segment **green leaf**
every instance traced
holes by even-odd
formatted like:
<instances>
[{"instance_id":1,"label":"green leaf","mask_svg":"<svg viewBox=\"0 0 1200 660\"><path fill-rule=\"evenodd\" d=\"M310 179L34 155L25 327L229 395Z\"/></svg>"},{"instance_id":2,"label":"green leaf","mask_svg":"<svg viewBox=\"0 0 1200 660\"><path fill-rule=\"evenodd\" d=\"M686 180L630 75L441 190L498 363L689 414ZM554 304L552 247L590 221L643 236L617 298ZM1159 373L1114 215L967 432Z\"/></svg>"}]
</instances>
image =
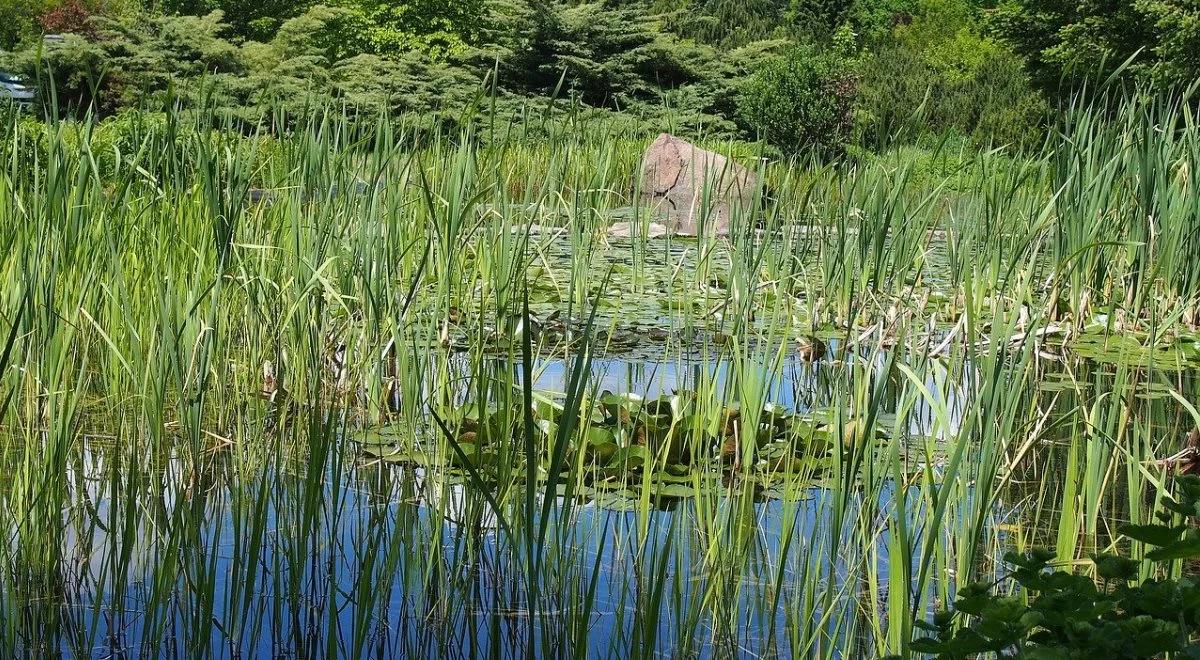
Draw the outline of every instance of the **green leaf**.
<instances>
[{"instance_id":1,"label":"green leaf","mask_svg":"<svg viewBox=\"0 0 1200 660\"><path fill-rule=\"evenodd\" d=\"M653 494L659 497L670 498L689 498L697 495L697 491L692 487L687 485L666 483L654 486L653 490Z\"/></svg>"},{"instance_id":2,"label":"green leaf","mask_svg":"<svg viewBox=\"0 0 1200 660\"><path fill-rule=\"evenodd\" d=\"M382 446L402 444L406 444L414 438L414 428L403 419L397 419L384 426L363 429L354 436L355 440L365 447L370 446Z\"/></svg>"},{"instance_id":3,"label":"green leaf","mask_svg":"<svg viewBox=\"0 0 1200 660\"><path fill-rule=\"evenodd\" d=\"M1096 566L1098 575L1102 578L1109 580L1117 580L1128 581L1133 579L1137 576L1139 564L1137 561L1111 554L1102 554L1093 557L1092 560Z\"/></svg>"},{"instance_id":4,"label":"green leaf","mask_svg":"<svg viewBox=\"0 0 1200 660\"><path fill-rule=\"evenodd\" d=\"M1117 527L1120 533L1136 541L1156 546L1166 546L1177 541L1186 528L1182 526L1170 527L1162 525L1142 525L1124 524Z\"/></svg>"},{"instance_id":5,"label":"green leaf","mask_svg":"<svg viewBox=\"0 0 1200 660\"><path fill-rule=\"evenodd\" d=\"M651 461L651 455L649 451L646 447L638 445L619 448L612 456L609 462L609 466L626 470L644 466Z\"/></svg>"},{"instance_id":6,"label":"green leaf","mask_svg":"<svg viewBox=\"0 0 1200 660\"><path fill-rule=\"evenodd\" d=\"M1190 537L1165 545L1147 553L1147 558L1156 561L1167 561L1179 559L1187 559L1200 557L1200 536L1190 536Z\"/></svg>"}]
</instances>

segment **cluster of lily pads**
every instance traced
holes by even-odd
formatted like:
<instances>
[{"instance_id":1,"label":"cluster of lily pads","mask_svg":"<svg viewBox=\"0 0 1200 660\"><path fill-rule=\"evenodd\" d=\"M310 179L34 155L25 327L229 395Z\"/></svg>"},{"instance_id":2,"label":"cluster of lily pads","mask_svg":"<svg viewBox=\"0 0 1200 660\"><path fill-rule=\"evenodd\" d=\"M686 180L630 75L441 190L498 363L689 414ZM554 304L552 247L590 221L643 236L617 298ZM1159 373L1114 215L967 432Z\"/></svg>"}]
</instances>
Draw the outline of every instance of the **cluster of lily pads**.
<instances>
[{"instance_id":1,"label":"cluster of lily pads","mask_svg":"<svg viewBox=\"0 0 1200 660\"><path fill-rule=\"evenodd\" d=\"M827 409L798 412L770 403L758 408L737 403L710 407L693 392L681 391L652 398L606 391L584 399L570 433L560 432L567 409L560 395L535 391L528 417L520 404L497 406L466 405L455 409L431 410L422 419L396 418L359 434L364 454L375 459L407 465L463 471L494 478L524 463L531 439L542 470L548 468L557 443L565 442L563 472L579 469L589 487L615 489L649 485L656 494L669 497L687 495L700 480L738 476L763 480L816 475L843 457L866 450L884 434L878 425Z\"/></svg>"}]
</instances>

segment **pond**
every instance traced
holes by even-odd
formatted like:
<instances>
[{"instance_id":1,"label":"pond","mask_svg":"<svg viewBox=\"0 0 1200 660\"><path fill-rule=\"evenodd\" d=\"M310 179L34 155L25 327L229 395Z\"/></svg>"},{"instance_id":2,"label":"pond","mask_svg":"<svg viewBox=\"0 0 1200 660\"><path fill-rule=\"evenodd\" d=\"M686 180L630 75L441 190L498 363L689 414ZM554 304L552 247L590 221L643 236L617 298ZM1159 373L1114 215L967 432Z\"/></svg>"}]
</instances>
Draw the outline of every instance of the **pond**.
<instances>
[{"instance_id":1,"label":"pond","mask_svg":"<svg viewBox=\"0 0 1200 660\"><path fill-rule=\"evenodd\" d=\"M217 129L236 119L183 110L152 131L87 153L92 121L11 124L0 169L0 280L0 656L22 657L834 657L910 656L965 593L1021 611L1034 600L1012 578L1022 553L1046 547L1048 567L1098 593L1114 565L1128 584L1181 577L1200 539L1175 491L1200 464L1200 262L1193 258L1200 222L1193 187L1196 129L1170 105L1117 122L1108 112L1067 122L1040 153L962 152L948 173L904 151L827 162L763 162L770 197L718 236L613 236L613 224L648 222L634 183L643 144L624 131L544 134L521 127L401 125L332 113L311 124L271 116L272 136ZM1180 648L1199 639L1200 609L1190 624L1158 619ZM976 634L987 618L960 609L947 633ZM1169 513L1166 546L1152 523ZM1028 642L1022 629L1002 650Z\"/></svg>"},{"instance_id":2,"label":"pond","mask_svg":"<svg viewBox=\"0 0 1200 660\"><path fill-rule=\"evenodd\" d=\"M917 607L924 617L953 596L954 574L1003 575L1002 552L1084 529L1089 508L1106 521L1128 516L1119 491L1087 502L1087 480L1079 478L1080 429L1110 392L1115 373L1081 359L1043 366L1033 387L1015 398L1019 406L1049 406L1042 423L1063 440L1036 447L1038 470L980 486L991 468L986 441L956 454L954 445L973 421L964 406L982 373L969 362L919 365L908 356L848 350L834 342L827 357L812 363L790 356L768 367L727 355L709 362L599 358L586 364L588 389L632 394L643 400L697 390L743 395L746 372L765 382L759 392L769 404L802 415L852 405L855 391L876 391L883 434L853 475L843 459L778 477L708 461L676 470L629 468L634 475L594 475L578 483L558 479L523 502L521 475L476 480L453 462L394 460L370 442L359 455L319 451L314 437L329 432L359 437L343 414L338 422L326 411L299 412L291 421L273 419L270 403L258 404L261 440L268 444L299 443L302 451L254 457L227 446L216 451L212 470L196 475L183 456L169 455L139 463L119 449L120 438L92 437L68 466L69 493L58 569L38 578L52 582L57 599L23 601L20 582L4 590L21 615L6 622L22 648L98 658L149 651L162 656L271 657L525 657L527 653L620 658L637 648L701 658L829 654L845 658L874 654L891 618ZM1114 413L1137 416L1152 435L1180 426L1185 414L1175 402L1141 383ZM570 389L574 362L550 359L531 364L532 390L551 398ZM506 383L514 367L497 361L466 378L459 395L467 402L474 378ZM923 378L896 378L896 359L922 369ZM675 490L634 487L664 481ZM1191 377L1174 384L1194 392ZM931 395L913 399L912 388Z\"/></svg>"}]
</instances>

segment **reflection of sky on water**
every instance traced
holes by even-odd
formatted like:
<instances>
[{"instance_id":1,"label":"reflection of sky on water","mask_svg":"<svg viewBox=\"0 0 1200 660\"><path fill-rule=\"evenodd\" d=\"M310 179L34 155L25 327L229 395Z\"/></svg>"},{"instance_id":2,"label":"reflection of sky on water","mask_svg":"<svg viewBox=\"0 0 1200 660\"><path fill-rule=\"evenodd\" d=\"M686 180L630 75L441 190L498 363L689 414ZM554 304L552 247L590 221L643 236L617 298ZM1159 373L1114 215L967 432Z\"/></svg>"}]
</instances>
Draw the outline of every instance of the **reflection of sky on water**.
<instances>
[{"instance_id":1,"label":"reflection of sky on water","mask_svg":"<svg viewBox=\"0 0 1200 660\"><path fill-rule=\"evenodd\" d=\"M416 470L387 466L348 469L337 481L327 473L314 534L304 539L297 530L296 509L305 489L300 476L273 472L256 476L267 484L266 523L255 571L246 573L253 534L245 519L247 504L257 501L257 485L220 480L188 487L181 461L173 459L138 491L146 498L132 511L133 547L118 543L125 504L114 510L109 449L86 450L68 474L74 501L88 501L88 511L72 511L63 554L74 561L66 582L76 585L71 617L94 643L94 657L148 643L147 627L209 635L212 655L311 657L332 628L340 641L336 655L477 657L494 644L503 647L502 657L520 657L529 616L492 614L525 608L518 554L523 543L509 540L477 493ZM727 511L714 524L699 525L692 500L675 501L669 510L652 510L647 519L587 502L577 504L565 526L555 519L551 529L563 531L561 546L550 533L565 580L542 586L560 606L583 591L597 562L601 566L590 616L589 657L606 656L610 648L629 649L636 623L650 620L637 609L658 581L666 579L670 593L655 633L659 649L691 648L698 657L728 657L734 647L748 654L777 649L786 656L789 637L799 625L829 637L831 645L850 643L864 633L847 625L873 594L884 600L892 561L883 522L894 507L895 484L884 480L874 501L812 487L791 501L767 500L755 503L743 522ZM701 383L736 398L738 373L763 380L767 400L798 412L835 404L854 378L883 378L886 355L811 364L788 358L774 371L753 363L670 361L639 363L608 358L591 361L589 388L654 397ZM702 616L681 633L680 618L697 611L710 585L703 569L709 553L731 547L730 538L704 538L708 534L729 535L739 529L754 540L736 584L721 585L736 639L715 644L711 621ZM164 562L186 568L190 580L209 579L216 584L210 617L219 624L195 633L197 597L180 577L172 605L152 607L149 595ZM964 384L947 382L946 371L927 367L924 385L949 412L952 433L958 429ZM431 543L441 543L440 592L452 592L455 607L436 616L428 610ZM536 388L555 391L565 390L569 366L548 360L537 365ZM170 545L172 525L180 525L191 510L201 512L200 530L181 547ZM929 402L919 401L908 432L935 435ZM924 505L913 494L905 505L909 527L924 535ZM969 496L939 533L946 536L971 514ZM839 528L837 521L867 520L874 543L864 548L851 521ZM355 589L367 584L377 602L368 610L356 604ZM829 605L797 620L802 602L829 597ZM358 648L352 642L355 631L369 630L370 648ZM127 579L114 573L122 553L128 555ZM644 523L649 546L639 552L636 541ZM196 640L173 639L171 648L195 648ZM397 550L390 564L380 559L391 543ZM564 619L547 615L545 627L558 627ZM479 549L471 556L465 538L469 534ZM783 540L788 519L795 523L786 545ZM111 601L119 590L124 593L123 607ZM829 593L804 593L812 583ZM783 591L769 600L778 579ZM730 507L731 500L720 497L718 507ZM470 564L469 573L449 568ZM928 590L943 576L933 575Z\"/></svg>"},{"instance_id":2,"label":"reflection of sky on water","mask_svg":"<svg viewBox=\"0 0 1200 660\"><path fill-rule=\"evenodd\" d=\"M335 655L351 656L353 632L365 623L373 639L370 656L476 657L495 643L506 657L520 657L528 616L492 617L492 612L524 609L513 546L493 524L495 519L464 486L438 483L417 471L350 469L340 493L328 491L313 537L300 539L294 530L294 475L268 475L281 486L271 492L266 510L266 530L250 599L245 601L245 560L250 536L245 520L237 521L228 485L215 483L186 497L183 477L168 470L154 499L139 506L134 547L120 547L106 529L77 519L65 539L65 556L77 558L71 582L81 586L70 615L94 642L93 656L104 657L114 648L137 649L145 640L148 620L166 625L166 632L196 630L197 598L180 579L172 610L147 613L150 587L163 562L175 562L195 580L210 579L217 585L212 605L209 654L219 657L281 657L313 657L332 626L342 643ZM845 644L854 632L846 623L869 595L864 562L873 561L882 598L886 594L890 557L885 536L867 553L848 526L834 539L838 494L813 488L797 501L757 502L742 523L726 522L713 529L697 526L693 502L680 500L671 510L652 510L646 522L650 547L639 552L636 541L642 523L636 514L584 504L576 506L561 546L550 538L570 579L543 585L559 604L582 591L597 560L601 567L590 618L589 657L606 656L610 648L626 649L636 620L647 621L636 605L662 579L670 585L656 633L661 650L694 643L697 657L728 657L728 647L714 646L706 617L680 640L679 618L696 608L708 588L704 552L730 544L725 537L697 541L707 533L731 534L740 529L755 540L736 589L726 596L738 639L729 641L749 653L766 650L768 634L785 654L790 628L808 625ZM476 567L451 586L461 607L441 619L430 615L422 579L434 539L440 539L444 567L469 562ZM70 482L85 492L98 520L115 520L104 471L104 451L88 452L86 476L75 470ZM168 545L172 515L149 515L150 508L194 507L203 498L204 523L185 549ZM821 622L822 609L804 622L793 619L800 599L825 597L799 590L807 573L832 592L833 615ZM118 551L130 554L123 611L112 602ZM881 522L893 503L895 488L886 482L865 515ZM355 588L365 580L372 585L375 606L365 611L355 603ZM197 640L173 639L162 656L179 655ZM246 621L239 643L232 644L224 631L240 618ZM765 599L781 569L783 590L777 603ZM396 542L396 566L384 567L381 551ZM464 535L472 535L483 550L468 553ZM796 525L785 548L782 539L789 518ZM663 555L669 558L661 575L651 575ZM852 495L848 501L852 512L865 505ZM545 619L549 628L562 624L558 615ZM372 554L368 538L381 543ZM912 496L907 509L919 510ZM731 506L723 497L717 507ZM910 526L922 521L910 515Z\"/></svg>"},{"instance_id":3,"label":"reflection of sky on water","mask_svg":"<svg viewBox=\"0 0 1200 660\"><path fill-rule=\"evenodd\" d=\"M63 606L55 610L58 628L43 624L58 649L101 658L151 642L153 629L161 634L150 655L187 658L204 638L204 656L251 657L477 657L496 647L498 657L524 657L524 631L531 624L523 594L522 542L507 537L477 492L415 470L383 465L328 469L309 492L303 475L277 469L191 484L180 460L167 459L165 469L141 473L132 486L128 470L112 463L113 449L97 444L68 463L69 501L82 503L65 512ZM593 566L600 565L587 640L589 657L624 656L639 624L653 619L638 607L660 583L669 589L654 632L659 650L690 648L695 656L719 658L776 651L788 656L788 639L799 627L826 636L828 648L861 640L866 631L848 624L864 611L882 611L898 543L884 523L898 502L895 482L884 479L873 499L811 487L794 500L757 501L741 519L726 510L734 500L714 497L719 513L698 514L691 500L676 501L669 510L652 510L646 518L581 501L567 520L552 519L549 541L555 568L543 586L545 617L536 624L554 632L566 621L560 610L586 590ZM705 364L680 360L650 364L604 358L589 365L593 388L652 396L705 383L734 392L739 372L764 380L768 400L799 412L844 402L856 378L891 378L893 394L907 382L898 373L885 374L886 355L807 364L790 358L775 370L722 360ZM975 516L975 493L964 485L939 530L929 530L930 503L913 488L903 504L916 551L932 531L948 542L926 589L947 585L967 521ZM950 435L958 431L969 386L936 362L916 368L935 405L947 408ZM714 553L730 552L735 532L754 540L730 583L714 583L704 569ZM717 640L710 618L682 625L718 587L733 640ZM910 416L909 434L944 437L948 430L935 428L931 402L921 399ZM568 370L561 361L539 363L536 387L562 391ZM298 504L316 492L318 504L309 536L299 533ZM997 525L1018 512L987 512L988 534L1006 543ZM259 538L245 516L262 501L265 530ZM211 581L216 588L211 601L199 597L189 581ZM111 499L114 483L120 493L137 492L136 501ZM191 515L201 521L195 534L180 532ZM648 532L648 547L636 547L643 524ZM830 599L807 615L807 601ZM896 399L885 397L884 412L894 410ZM167 605L161 604L164 588L174 592ZM843 656L872 655L861 647ZM189 577L174 577L166 570L179 568ZM863 529L875 543L861 543ZM354 644L356 630L367 643ZM788 521L795 527L784 542ZM780 574L781 593L772 591Z\"/></svg>"},{"instance_id":4,"label":"reflection of sky on water","mask_svg":"<svg viewBox=\"0 0 1200 660\"><path fill-rule=\"evenodd\" d=\"M738 391L733 382L739 366L727 359L704 362L682 359L649 362L612 358L597 358L590 361L589 386L618 393L633 393L650 399L679 390L695 390L701 382L736 399ZM867 373L873 378L883 377L889 355L881 354L870 357L850 354L835 362L827 359L812 363L802 361L793 355L785 358L776 370L762 363L753 363L751 372L765 383L767 401L800 412L846 402L830 396L840 378L844 382ZM933 408L929 400L919 400L910 414L908 434L943 438L957 433L964 413L967 385L963 380L952 382L944 364L933 360L927 368L923 384L937 404L947 408L946 426L936 424ZM572 365L558 360L540 362L535 369L535 388L559 392L566 390ZM832 342L831 353L837 353L836 342ZM970 373L969 366L962 366L964 373ZM897 371L894 377L903 378Z\"/></svg>"}]
</instances>

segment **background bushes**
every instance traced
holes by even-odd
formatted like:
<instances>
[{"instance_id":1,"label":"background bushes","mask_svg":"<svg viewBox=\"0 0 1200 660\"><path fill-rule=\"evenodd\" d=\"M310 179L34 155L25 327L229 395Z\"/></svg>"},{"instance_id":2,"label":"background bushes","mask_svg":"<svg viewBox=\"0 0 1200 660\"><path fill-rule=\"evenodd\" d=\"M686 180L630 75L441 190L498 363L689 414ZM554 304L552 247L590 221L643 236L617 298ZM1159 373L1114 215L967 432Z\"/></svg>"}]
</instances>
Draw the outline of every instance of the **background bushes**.
<instances>
[{"instance_id":1,"label":"background bushes","mask_svg":"<svg viewBox=\"0 0 1200 660\"><path fill-rule=\"evenodd\" d=\"M834 54L819 54L810 47L796 47L784 56L769 61L759 68L746 84L740 103L741 115L749 125L759 131L765 140L787 154L820 153L836 153L844 146L852 125L854 97L857 85L856 77L846 60Z\"/></svg>"},{"instance_id":2,"label":"background bushes","mask_svg":"<svg viewBox=\"0 0 1200 660\"><path fill-rule=\"evenodd\" d=\"M837 157L852 146L878 151L950 137L976 145L1022 147L1041 142L1061 95L1082 85L1084 62L1106 62L1101 69L1166 89L1200 78L1200 11L1179 0L1108 7L1103 2L1070 6L1033 0L1006 0L995 7L972 0L564 0L326 0L325 4L238 0L0 0L0 42L12 52L0 55L0 66L17 70L38 85L45 109L64 117L90 112L110 117L127 109L153 111L204 106L251 125L264 120L264 108L296 118L328 106L360 115L416 113L428 125L450 126L464 113L484 108L524 122L531 109L641 126L648 133L664 129L697 139L750 140L762 137L778 155ZM63 33L62 39L43 43L42 33ZM1142 54L1121 69L1120 65L1140 48Z\"/></svg>"},{"instance_id":3,"label":"background bushes","mask_svg":"<svg viewBox=\"0 0 1200 660\"><path fill-rule=\"evenodd\" d=\"M858 126L861 141L881 148L897 142L911 142L928 133L940 134L951 132L985 145L1025 145L1041 142L1050 109L1044 98L1034 91L1020 59L998 42L980 33L976 13L965 0L923 0L918 13L897 24L892 31L893 38L866 57L860 89Z\"/></svg>"}]
</instances>

